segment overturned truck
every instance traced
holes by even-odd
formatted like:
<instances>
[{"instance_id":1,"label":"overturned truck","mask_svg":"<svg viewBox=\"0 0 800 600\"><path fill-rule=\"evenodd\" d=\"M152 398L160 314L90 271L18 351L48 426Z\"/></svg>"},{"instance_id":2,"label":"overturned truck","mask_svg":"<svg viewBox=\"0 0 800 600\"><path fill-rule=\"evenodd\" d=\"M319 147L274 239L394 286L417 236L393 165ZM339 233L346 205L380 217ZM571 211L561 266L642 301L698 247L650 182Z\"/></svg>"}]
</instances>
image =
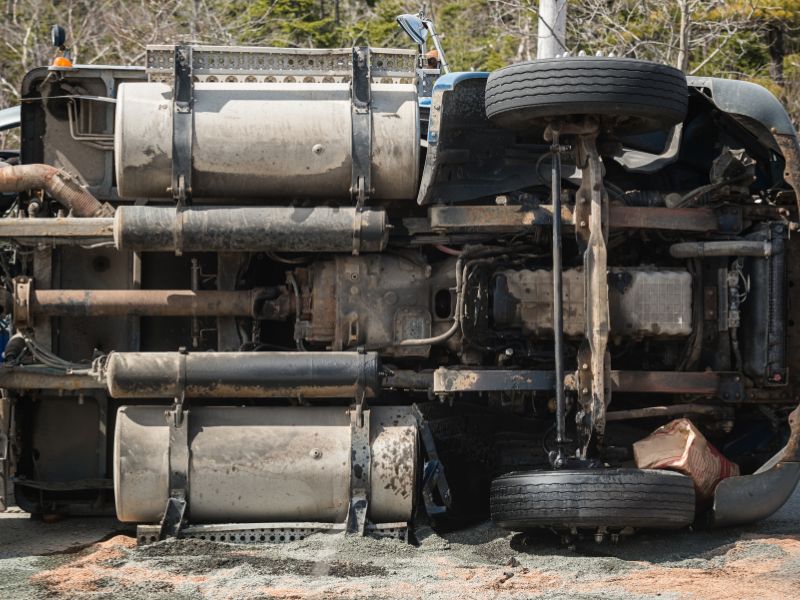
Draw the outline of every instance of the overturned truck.
<instances>
[{"instance_id":1,"label":"overturned truck","mask_svg":"<svg viewBox=\"0 0 800 600\"><path fill-rule=\"evenodd\" d=\"M798 481L800 339L793 315L800 265L797 242L800 147L791 121L774 95L750 82L690 77L663 65L623 58L564 57L519 64L491 73L452 73L415 51L368 48L313 50L176 45L148 47L145 66L62 66L33 69L23 80L20 153L6 152L0 164L2 307L7 340L1 369L4 498L35 514L111 514L138 526L142 543L171 535L246 542L289 541L316 531L348 530L403 538L419 513L445 526L488 516L512 531L540 527L614 534L634 528L737 524L761 519L782 505ZM687 473L638 467L633 444L682 416L737 468L701 498Z\"/></svg>"}]
</instances>

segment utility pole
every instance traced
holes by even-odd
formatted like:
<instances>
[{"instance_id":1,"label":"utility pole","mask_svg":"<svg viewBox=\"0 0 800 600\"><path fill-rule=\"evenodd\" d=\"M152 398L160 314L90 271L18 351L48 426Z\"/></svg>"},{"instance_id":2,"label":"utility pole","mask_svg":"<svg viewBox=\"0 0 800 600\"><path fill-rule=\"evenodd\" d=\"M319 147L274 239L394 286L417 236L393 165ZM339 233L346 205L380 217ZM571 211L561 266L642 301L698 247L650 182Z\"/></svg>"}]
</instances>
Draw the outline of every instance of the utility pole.
<instances>
[{"instance_id":1,"label":"utility pole","mask_svg":"<svg viewBox=\"0 0 800 600\"><path fill-rule=\"evenodd\" d=\"M679 33L679 47L676 62L676 67L684 72L688 72L690 55L689 40L691 24L691 10L689 4L689 0L678 0L678 7L680 12Z\"/></svg>"},{"instance_id":2,"label":"utility pole","mask_svg":"<svg viewBox=\"0 0 800 600\"><path fill-rule=\"evenodd\" d=\"M538 25L537 58L551 58L566 52L565 38L566 26L567 0L539 0Z\"/></svg>"},{"instance_id":3,"label":"utility pole","mask_svg":"<svg viewBox=\"0 0 800 600\"><path fill-rule=\"evenodd\" d=\"M190 40L193 44L198 41L198 17L200 0L192 0L191 5L191 11L189 27L189 34Z\"/></svg>"}]
</instances>

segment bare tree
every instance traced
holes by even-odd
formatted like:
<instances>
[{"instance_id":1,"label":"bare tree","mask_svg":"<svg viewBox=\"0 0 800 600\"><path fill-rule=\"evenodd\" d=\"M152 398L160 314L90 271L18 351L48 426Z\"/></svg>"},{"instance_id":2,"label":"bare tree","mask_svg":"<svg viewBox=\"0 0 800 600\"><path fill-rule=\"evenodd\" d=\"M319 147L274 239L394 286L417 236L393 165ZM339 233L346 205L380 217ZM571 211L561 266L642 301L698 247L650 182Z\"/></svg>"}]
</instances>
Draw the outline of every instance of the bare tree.
<instances>
[{"instance_id":1,"label":"bare tree","mask_svg":"<svg viewBox=\"0 0 800 600\"><path fill-rule=\"evenodd\" d=\"M759 24L753 21L755 0L747 0L735 11L731 11L727 0L620 0L612 2L605 0L583 0L570 7L572 11L568 26L568 41L576 47L594 51L602 51L671 64L689 73L699 73L709 65L734 65L743 52L743 45L749 41L739 34L753 31Z\"/></svg>"}]
</instances>

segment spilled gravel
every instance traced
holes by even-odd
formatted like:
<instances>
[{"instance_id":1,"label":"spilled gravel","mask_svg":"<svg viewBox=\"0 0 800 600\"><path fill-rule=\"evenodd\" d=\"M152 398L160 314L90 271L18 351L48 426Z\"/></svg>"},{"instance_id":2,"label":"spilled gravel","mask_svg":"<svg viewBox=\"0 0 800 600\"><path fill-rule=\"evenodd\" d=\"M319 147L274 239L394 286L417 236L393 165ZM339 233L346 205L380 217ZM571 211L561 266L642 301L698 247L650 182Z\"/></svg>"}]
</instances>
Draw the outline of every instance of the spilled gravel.
<instances>
[{"instance_id":1,"label":"spilled gravel","mask_svg":"<svg viewBox=\"0 0 800 600\"><path fill-rule=\"evenodd\" d=\"M800 492L774 517L755 527L719 531L640 533L615 545L584 541L568 548L553 534L513 535L485 523L460 532L438 535L425 526L416 530L417 544L340 535L317 535L282 545L238 545L196 540L172 540L138 548L133 538L109 520L74 519L46 525L16 514L0 520L0 598L101 598L128 599L171 598L279 599L376 598L429 598L447 600L495 598L544 598L626 600L637 598L725 600L800 598Z\"/></svg>"}]
</instances>

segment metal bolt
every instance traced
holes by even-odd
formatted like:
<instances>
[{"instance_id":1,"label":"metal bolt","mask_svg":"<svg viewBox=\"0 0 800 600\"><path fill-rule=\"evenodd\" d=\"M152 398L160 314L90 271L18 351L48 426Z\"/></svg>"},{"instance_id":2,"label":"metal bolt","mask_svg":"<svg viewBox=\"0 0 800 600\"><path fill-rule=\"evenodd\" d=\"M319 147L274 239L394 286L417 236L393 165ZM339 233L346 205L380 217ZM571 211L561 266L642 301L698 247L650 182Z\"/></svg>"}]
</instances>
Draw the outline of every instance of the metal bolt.
<instances>
[{"instance_id":1,"label":"metal bolt","mask_svg":"<svg viewBox=\"0 0 800 600\"><path fill-rule=\"evenodd\" d=\"M583 228L587 226L587 225L586 221L580 221L579 226Z\"/></svg>"},{"instance_id":2,"label":"metal bolt","mask_svg":"<svg viewBox=\"0 0 800 600\"><path fill-rule=\"evenodd\" d=\"M310 451L309 455L314 459L318 459L322 457L322 453L320 449L315 448Z\"/></svg>"},{"instance_id":3,"label":"metal bolt","mask_svg":"<svg viewBox=\"0 0 800 600\"><path fill-rule=\"evenodd\" d=\"M582 363L581 367L583 370L587 370L589 367L590 366L586 363Z\"/></svg>"},{"instance_id":4,"label":"metal bolt","mask_svg":"<svg viewBox=\"0 0 800 600\"><path fill-rule=\"evenodd\" d=\"M589 389L585 387L583 389L582 387L581 393L585 395L589 393Z\"/></svg>"}]
</instances>

